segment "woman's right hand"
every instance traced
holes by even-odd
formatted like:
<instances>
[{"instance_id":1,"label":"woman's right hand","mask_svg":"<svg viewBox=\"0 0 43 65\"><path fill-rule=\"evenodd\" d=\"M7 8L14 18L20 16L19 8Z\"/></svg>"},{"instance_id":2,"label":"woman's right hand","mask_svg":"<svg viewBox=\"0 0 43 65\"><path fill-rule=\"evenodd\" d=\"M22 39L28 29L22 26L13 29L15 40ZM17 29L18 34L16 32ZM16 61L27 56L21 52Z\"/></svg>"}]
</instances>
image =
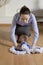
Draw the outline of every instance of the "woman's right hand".
<instances>
[{"instance_id":1,"label":"woman's right hand","mask_svg":"<svg viewBox=\"0 0 43 65\"><path fill-rule=\"evenodd\" d=\"M19 44L17 44L16 48L19 49L21 48L21 45Z\"/></svg>"},{"instance_id":2,"label":"woman's right hand","mask_svg":"<svg viewBox=\"0 0 43 65\"><path fill-rule=\"evenodd\" d=\"M18 46L18 43L15 43L13 44L15 48Z\"/></svg>"}]
</instances>

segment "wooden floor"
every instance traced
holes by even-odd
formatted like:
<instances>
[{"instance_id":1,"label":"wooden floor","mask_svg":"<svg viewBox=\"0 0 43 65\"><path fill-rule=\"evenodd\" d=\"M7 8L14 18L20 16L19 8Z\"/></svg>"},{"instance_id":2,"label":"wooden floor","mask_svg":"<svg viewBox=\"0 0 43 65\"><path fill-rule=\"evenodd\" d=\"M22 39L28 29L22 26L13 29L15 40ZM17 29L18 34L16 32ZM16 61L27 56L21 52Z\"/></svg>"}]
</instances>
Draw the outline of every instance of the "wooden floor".
<instances>
[{"instance_id":1,"label":"wooden floor","mask_svg":"<svg viewBox=\"0 0 43 65\"><path fill-rule=\"evenodd\" d=\"M10 40L10 27L7 27L7 26L0 26L0 65L43 65L43 54L31 54L29 55L29 54L25 54L25 55L15 55L15 54L10 53L8 50L14 44L11 42L11 40ZM40 32L40 36L39 36L39 39L37 43L37 45L39 45L39 46L43 46L43 25L39 26L39 32ZM31 45L32 38L31 38L31 40L28 41L30 42ZM33 32L31 32L33 34ZM32 36L31 36L32 37Z\"/></svg>"}]
</instances>

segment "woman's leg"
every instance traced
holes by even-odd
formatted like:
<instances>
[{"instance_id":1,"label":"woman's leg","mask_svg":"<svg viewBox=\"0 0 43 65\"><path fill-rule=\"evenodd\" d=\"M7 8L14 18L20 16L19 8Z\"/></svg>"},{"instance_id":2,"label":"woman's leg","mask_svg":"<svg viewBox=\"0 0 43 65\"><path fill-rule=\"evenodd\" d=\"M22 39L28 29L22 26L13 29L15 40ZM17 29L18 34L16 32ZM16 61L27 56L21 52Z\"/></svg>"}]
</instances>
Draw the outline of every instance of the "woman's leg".
<instances>
[{"instance_id":1,"label":"woman's leg","mask_svg":"<svg viewBox=\"0 0 43 65\"><path fill-rule=\"evenodd\" d=\"M18 35L16 35L16 40L18 40Z\"/></svg>"},{"instance_id":2,"label":"woman's leg","mask_svg":"<svg viewBox=\"0 0 43 65\"><path fill-rule=\"evenodd\" d=\"M19 42L26 41L27 43L28 37L27 35L21 35L19 38Z\"/></svg>"}]
</instances>

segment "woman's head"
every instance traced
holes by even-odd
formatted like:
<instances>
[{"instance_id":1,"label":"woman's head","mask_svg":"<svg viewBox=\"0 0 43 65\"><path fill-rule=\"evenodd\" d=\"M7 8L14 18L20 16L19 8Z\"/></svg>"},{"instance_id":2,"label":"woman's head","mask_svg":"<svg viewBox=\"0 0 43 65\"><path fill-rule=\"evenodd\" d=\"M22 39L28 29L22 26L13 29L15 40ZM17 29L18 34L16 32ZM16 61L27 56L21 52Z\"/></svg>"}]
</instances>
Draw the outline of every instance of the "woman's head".
<instances>
[{"instance_id":1,"label":"woman's head","mask_svg":"<svg viewBox=\"0 0 43 65\"><path fill-rule=\"evenodd\" d=\"M20 18L22 22L26 23L27 19L28 21L30 17L30 11L28 7L24 6L20 9Z\"/></svg>"}]
</instances>

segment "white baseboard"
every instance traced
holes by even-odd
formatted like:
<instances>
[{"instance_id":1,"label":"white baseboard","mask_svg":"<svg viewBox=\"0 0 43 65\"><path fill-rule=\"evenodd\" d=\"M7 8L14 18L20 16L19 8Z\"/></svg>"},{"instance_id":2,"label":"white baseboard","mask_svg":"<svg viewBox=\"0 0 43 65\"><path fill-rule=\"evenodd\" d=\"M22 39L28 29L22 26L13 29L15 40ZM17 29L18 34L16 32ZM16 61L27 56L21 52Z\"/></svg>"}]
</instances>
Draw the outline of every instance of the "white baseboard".
<instances>
[{"instance_id":1,"label":"white baseboard","mask_svg":"<svg viewBox=\"0 0 43 65\"><path fill-rule=\"evenodd\" d=\"M0 17L0 24L11 24L12 22L12 17Z\"/></svg>"}]
</instances>

